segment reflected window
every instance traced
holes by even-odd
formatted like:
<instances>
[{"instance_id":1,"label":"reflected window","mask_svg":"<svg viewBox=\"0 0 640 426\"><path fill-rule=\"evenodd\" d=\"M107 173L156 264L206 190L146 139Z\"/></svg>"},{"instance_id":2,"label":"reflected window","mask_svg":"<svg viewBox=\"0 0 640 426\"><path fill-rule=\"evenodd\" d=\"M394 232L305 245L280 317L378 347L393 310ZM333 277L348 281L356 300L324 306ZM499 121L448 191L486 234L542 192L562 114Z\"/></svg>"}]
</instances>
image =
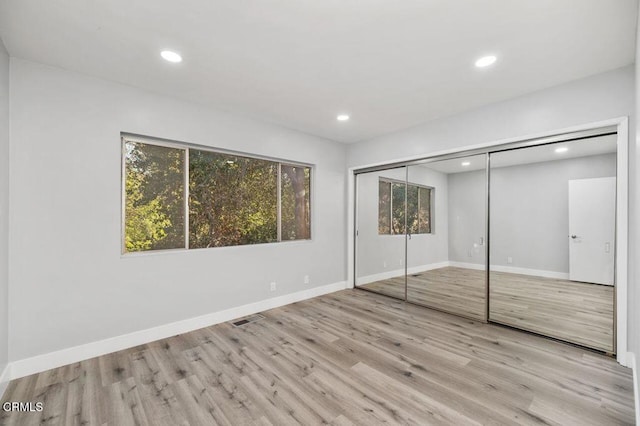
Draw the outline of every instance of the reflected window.
<instances>
[{"instance_id":1,"label":"reflected window","mask_svg":"<svg viewBox=\"0 0 640 426\"><path fill-rule=\"evenodd\" d=\"M432 204L433 188L412 183L406 184L404 182L381 178L379 182L378 215L378 235L398 235L405 234L405 223L409 234L427 234L432 233Z\"/></svg>"}]
</instances>

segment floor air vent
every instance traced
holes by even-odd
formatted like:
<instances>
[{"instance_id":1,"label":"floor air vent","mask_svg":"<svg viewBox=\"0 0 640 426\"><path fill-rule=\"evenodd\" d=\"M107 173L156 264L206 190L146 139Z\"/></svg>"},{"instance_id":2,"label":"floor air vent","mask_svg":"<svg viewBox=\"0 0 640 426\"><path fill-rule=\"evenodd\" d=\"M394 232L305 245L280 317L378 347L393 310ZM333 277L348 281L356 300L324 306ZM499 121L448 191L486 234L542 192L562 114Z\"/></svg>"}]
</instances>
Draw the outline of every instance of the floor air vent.
<instances>
[{"instance_id":1,"label":"floor air vent","mask_svg":"<svg viewBox=\"0 0 640 426\"><path fill-rule=\"evenodd\" d=\"M255 322L264 318L264 316L260 314L257 314L253 315L238 319L230 323L234 326L237 327L243 326L250 323Z\"/></svg>"}]
</instances>

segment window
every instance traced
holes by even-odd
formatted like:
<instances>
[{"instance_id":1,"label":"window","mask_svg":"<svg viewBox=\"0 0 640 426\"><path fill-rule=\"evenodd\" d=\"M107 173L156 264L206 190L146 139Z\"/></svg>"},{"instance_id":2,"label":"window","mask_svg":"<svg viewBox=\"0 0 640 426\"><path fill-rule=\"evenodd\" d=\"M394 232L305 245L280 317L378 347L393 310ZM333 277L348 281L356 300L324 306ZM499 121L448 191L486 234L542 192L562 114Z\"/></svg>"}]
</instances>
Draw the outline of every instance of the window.
<instances>
[{"instance_id":1,"label":"window","mask_svg":"<svg viewBox=\"0 0 640 426\"><path fill-rule=\"evenodd\" d=\"M310 239L310 168L308 167L285 164L281 164L281 231L281 240Z\"/></svg>"},{"instance_id":2,"label":"window","mask_svg":"<svg viewBox=\"0 0 640 426\"><path fill-rule=\"evenodd\" d=\"M264 243L292 240L310 239L310 191L311 167L213 151L209 149L135 140L123 137L124 252L131 252L172 249L218 247Z\"/></svg>"},{"instance_id":3,"label":"window","mask_svg":"<svg viewBox=\"0 0 640 426\"><path fill-rule=\"evenodd\" d=\"M278 241L277 220L277 193L278 163L265 160L243 157L202 150L189 149L189 248L215 247L273 242Z\"/></svg>"},{"instance_id":4,"label":"window","mask_svg":"<svg viewBox=\"0 0 640 426\"><path fill-rule=\"evenodd\" d=\"M379 182L378 215L378 234L383 235L405 234L405 216L409 234L425 234L432 233L432 202L433 188L411 183L407 185L403 182L380 178ZM406 198L406 210L405 207L405 196Z\"/></svg>"},{"instance_id":5,"label":"window","mask_svg":"<svg viewBox=\"0 0 640 426\"><path fill-rule=\"evenodd\" d=\"M185 154L183 150L138 143L126 143L124 151L125 159L125 247L126 251L138 251L181 248L185 245L184 225L185 221L184 196L184 170Z\"/></svg>"}]
</instances>

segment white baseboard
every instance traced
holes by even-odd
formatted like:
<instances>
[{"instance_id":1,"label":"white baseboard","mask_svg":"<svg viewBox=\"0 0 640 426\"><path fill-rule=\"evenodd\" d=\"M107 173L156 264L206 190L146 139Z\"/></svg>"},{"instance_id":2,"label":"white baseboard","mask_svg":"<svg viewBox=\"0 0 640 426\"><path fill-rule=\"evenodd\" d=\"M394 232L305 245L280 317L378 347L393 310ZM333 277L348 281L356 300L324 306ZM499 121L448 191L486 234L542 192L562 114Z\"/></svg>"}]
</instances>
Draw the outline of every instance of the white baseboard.
<instances>
[{"instance_id":1,"label":"white baseboard","mask_svg":"<svg viewBox=\"0 0 640 426\"><path fill-rule=\"evenodd\" d=\"M458 267L467 269L480 270L485 270L485 264L468 263L462 262L448 261L449 265L448 266L454 267Z\"/></svg>"},{"instance_id":2,"label":"white baseboard","mask_svg":"<svg viewBox=\"0 0 640 426\"><path fill-rule=\"evenodd\" d=\"M404 268L398 269L370 275L357 278L357 284L358 286L367 284L400 276L404 276L405 272ZM443 262L433 263L431 264L421 265L414 267L410 267L406 270L409 275L424 272L431 270L445 267L449 266L449 261L445 261Z\"/></svg>"},{"instance_id":3,"label":"white baseboard","mask_svg":"<svg viewBox=\"0 0 640 426\"><path fill-rule=\"evenodd\" d=\"M209 314L119 336L65 349L17 361L11 362L8 377L15 379L84 360L184 333L289 304L345 289L347 285L346 280L289 294Z\"/></svg>"},{"instance_id":4,"label":"white baseboard","mask_svg":"<svg viewBox=\"0 0 640 426\"><path fill-rule=\"evenodd\" d=\"M569 274L561 272L541 270L525 268L513 267L498 265L491 265L491 270L493 271L510 273L524 275L569 280ZM449 266L458 267L469 269L484 270L485 268L484 264L480 264L449 261L434 263L408 268L407 272L409 275ZM357 286L405 275L405 269L397 269L395 270L387 271L357 278Z\"/></svg>"},{"instance_id":5,"label":"white baseboard","mask_svg":"<svg viewBox=\"0 0 640 426\"><path fill-rule=\"evenodd\" d=\"M499 265L491 265L490 267L491 271L502 272L525 275L567 280L569 279L569 273L542 270L526 268L514 267ZM450 266L472 269L483 270L485 269L484 264L479 264L459 262L449 262Z\"/></svg>"},{"instance_id":6,"label":"white baseboard","mask_svg":"<svg viewBox=\"0 0 640 426\"><path fill-rule=\"evenodd\" d=\"M1 375L0 376L0 398L1 400L6 390L11 379L10 377L11 365L7 364L4 369Z\"/></svg>"},{"instance_id":7,"label":"white baseboard","mask_svg":"<svg viewBox=\"0 0 640 426\"><path fill-rule=\"evenodd\" d=\"M627 352L626 360L630 368L632 368L634 391L635 415L637 425L640 425L640 398L639 391L640 393L637 365L635 353L631 352Z\"/></svg>"}]
</instances>

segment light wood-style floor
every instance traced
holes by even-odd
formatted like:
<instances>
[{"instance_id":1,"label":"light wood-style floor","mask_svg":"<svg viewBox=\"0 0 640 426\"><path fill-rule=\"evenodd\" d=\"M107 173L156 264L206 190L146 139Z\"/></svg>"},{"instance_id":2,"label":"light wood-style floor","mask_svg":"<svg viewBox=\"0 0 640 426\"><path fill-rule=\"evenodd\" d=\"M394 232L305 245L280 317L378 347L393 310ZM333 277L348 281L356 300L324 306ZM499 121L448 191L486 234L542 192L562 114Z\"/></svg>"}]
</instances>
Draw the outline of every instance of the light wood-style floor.
<instances>
[{"instance_id":1,"label":"light wood-style floor","mask_svg":"<svg viewBox=\"0 0 640 426\"><path fill-rule=\"evenodd\" d=\"M486 320L486 273L482 271L455 267L445 267L407 276L407 297L409 301L475 319ZM401 299L405 299L405 284L404 275L363 285L358 287Z\"/></svg>"},{"instance_id":2,"label":"light wood-style floor","mask_svg":"<svg viewBox=\"0 0 640 426\"><path fill-rule=\"evenodd\" d=\"M563 343L495 325L481 323L358 290L347 290L264 312L264 319L237 328L222 324L12 381L2 401L43 401L46 407L42 413L0 413L1 425L210 425L214 424L309 425L440 424L444 425L515 424L591 425L633 424L632 372L603 355Z\"/></svg>"},{"instance_id":3,"label":"light wood-style floor","mask_svg":"<svg viewBox=\"0 0 640 426\"><path fill-rule=\"evenodd\" d=\"M614 302L614 287L564 280L529 276L500 272L491 272L490 299L490 320L607 352L613 352ZM480 320L485 320L486 286L485 271L454 267L445 267L407 277L407 298L412 302ZM404 276L363 285L359 287L404 299Z\"/></svg>"},{"instance_id":4,"label":"light wood-style floor","mask_svg":"<svg viewBox=\"0 0 640 426\"><path fill-rule=\"evenodd\" d=\"M548 278L493 272L491 276L490 295L490 320L579 344L610 353L614 352L614 288L610 286Z\"/></svg>"}]
</instances>

